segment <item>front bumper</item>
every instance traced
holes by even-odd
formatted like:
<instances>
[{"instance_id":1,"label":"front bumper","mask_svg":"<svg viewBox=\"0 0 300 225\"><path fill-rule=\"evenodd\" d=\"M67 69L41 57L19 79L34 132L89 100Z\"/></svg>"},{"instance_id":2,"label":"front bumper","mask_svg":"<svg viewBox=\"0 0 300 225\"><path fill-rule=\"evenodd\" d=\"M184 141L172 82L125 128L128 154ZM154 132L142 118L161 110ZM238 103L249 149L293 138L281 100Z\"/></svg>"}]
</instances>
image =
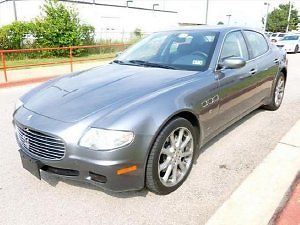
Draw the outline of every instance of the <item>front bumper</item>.
<instances>
[{"instance_id":1,"label":"front bumper","mask_svg":"<svg viewBox=\"0 0 300 225\"><path fill-rule=\"evenodd\" d=\"M37 161L40 169L69 179L87 182L101 187L108 190L117 191L139 190L144 187L145 166L147 157L147 150L153 136L147 136L136 134L133 143L126 147L107 151L96 151L84 148L77 145L79 139L85 130L86 126L85 122L81 122L76 124L66 123L45 117L30 111L22 107L14 114L14 124L20 124L35 130L54 135L61 138L65 143L65 154L63 158L58 160L50 160L44 159L33 154L23 147L17 137L17 141L20 147L20 151L21 157L23 154ZM136 165L136 170L120 175L116 174L118 170L124 168L131 167Z\"/></svg>"},{"instance_id":2,"label":"front bumper","mask_svg":"<svg viewBox=\"0 0 300 225\"><path fill-rule=\"evenodd\" d=\"M293 46L277 46L280 48L284 49L287 53L291 53L295 51L295 47Z\"/></svg>"},{"instance_id":3,"label":"front bumper","mask_svg":"<svg viewBox=\"0 0 300 225\"><path fill-rule=\"evenodd\" d=\"M286 47L288 48L284 48L287 53L291 53L295 51L295 49L290 47Z\"/></svg>"}]
</instances>

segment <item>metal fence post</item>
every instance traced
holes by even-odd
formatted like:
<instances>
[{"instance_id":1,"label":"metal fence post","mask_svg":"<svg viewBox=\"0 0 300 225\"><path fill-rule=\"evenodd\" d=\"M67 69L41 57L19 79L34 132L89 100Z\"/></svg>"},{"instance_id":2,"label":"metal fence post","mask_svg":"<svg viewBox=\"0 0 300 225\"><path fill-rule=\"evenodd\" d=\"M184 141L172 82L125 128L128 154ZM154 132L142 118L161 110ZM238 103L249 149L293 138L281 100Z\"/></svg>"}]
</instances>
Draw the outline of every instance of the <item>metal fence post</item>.
<instances>
[{"instance_id":1,"label":"metal fence post","mask_svg":"<svg viewBox=\"0 0 300 225\"><path fill-rule=\"evenodd\" d=\"M71 73L72 71L73 73L73 53L72 55L73 51L72 47L69 47L70 52L69 50L70 62Z\"/></svg>"},{"instance_id":2,"label":"metal fence post","mask_svg":"<svg viewBox=\"0 0 300 225\"><path fill-rule=\"evenodd\" d=\"M7 71L5 58L5 54L2 50L1 52L1 56L3 69L4 72L5 82L8 82L7 75Z\"/></svg>"}]
</instances>

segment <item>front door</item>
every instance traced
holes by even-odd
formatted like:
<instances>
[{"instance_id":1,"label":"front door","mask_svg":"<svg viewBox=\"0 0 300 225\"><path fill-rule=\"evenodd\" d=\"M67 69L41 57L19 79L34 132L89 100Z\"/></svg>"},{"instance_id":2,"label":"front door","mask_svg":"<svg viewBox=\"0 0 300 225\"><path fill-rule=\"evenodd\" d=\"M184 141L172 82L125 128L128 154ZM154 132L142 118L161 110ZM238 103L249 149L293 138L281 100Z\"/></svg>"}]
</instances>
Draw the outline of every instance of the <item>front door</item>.
<instances>
[{"instance_id":1,"label":"front door","mask_svg":"<svg viewBox=\"0 0 300 225\"><path fill-rule=\"evenodd\" d=\"M253 97L250 93L252 89L255 89L255 83L253 77L257 72L257 66L255 62L249 60L249 52L243 35L241 31L235 31L228 34L225 38L223 46L221 52L219 61L220 65L224 59L231 57L238 57L242 58L247 61L246 65L244 67L237 69L231 69L221 68L215 72L218 78L219 76L219 116L219 123L221 127L229 123L237 117L245 112L253 106Z\"/></svg>"}]
</instances>

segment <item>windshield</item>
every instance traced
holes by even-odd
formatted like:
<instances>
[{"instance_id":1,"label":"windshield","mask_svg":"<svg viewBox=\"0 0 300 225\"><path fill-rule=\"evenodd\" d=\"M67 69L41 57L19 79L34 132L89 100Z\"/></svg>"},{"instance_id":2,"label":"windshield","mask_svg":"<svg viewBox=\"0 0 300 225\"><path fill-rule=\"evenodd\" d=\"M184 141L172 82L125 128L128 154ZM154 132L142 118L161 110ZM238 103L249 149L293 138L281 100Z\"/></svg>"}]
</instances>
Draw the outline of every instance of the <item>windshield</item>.
<instances>
[{"instance_id":1,"label":"windshield","mask_svg":"<svg viewBox=\"0 0 300 225\"><path fill-rule=\"evenodd\" d=\"M298 40L299 38L299 36L294 35L292 36L286 36L281 40Z\"/></svg>"},{"instance_id":2,"label":"windshield","mask_svg":"<svg viewBox=\"0 0 300 225\"><path fill-rule=\"evenodd\" d=\"M147 37L130 48L113 61L116 63L129 65L144 66L159 67L169 69L177 69L186 70L203 71L207 70L211 60L218 37L219 32L207 31L175 31L171 32L162 32L153 34Z\"/></svg>"},{"instance_id":3,"label":"windshield","mask_svg":"<svg viewBox=\"0 0 300 225\"><path fill-rule=\"evenodd\" d=\"M278 37L284 37L286 35L284 34L279 34Z\"/></svg>"}]
</instances>

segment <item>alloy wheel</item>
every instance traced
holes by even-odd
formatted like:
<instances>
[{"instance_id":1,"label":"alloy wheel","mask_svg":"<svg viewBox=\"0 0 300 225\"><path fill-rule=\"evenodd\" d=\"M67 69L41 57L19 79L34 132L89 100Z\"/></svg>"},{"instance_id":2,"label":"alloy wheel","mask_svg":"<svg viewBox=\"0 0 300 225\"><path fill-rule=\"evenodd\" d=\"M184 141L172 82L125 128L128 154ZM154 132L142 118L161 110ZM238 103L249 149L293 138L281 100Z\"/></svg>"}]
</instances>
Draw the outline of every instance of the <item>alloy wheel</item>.
<instances>
[{"instance_id":1,"label":"alloy wheel","mask_svg":"<svg viewBox=\"0 0 300 225\"><path fill-rule=\"evenodd\" d=\"M285 81L283 76L281 76L277 82L277 84L275 90L275 105L278 106L280 105L283 99L285 85Z\"/></svg>"},{"instance_id":2,"label":"alloy wheel","mask_svg":"<svg viewBox=\"0 0 300 225\"><path fill-rule=\"evenodd\" d=\"M192 134L188 128L184 127L179 127L172 131L165 141L161 150L159 158L158 167L158 174L161 182L164 186L168 187L172 187L179 183L185 176L191 166L193 157L194 147L194 142Z\"/></svg>"}]
</instances>

